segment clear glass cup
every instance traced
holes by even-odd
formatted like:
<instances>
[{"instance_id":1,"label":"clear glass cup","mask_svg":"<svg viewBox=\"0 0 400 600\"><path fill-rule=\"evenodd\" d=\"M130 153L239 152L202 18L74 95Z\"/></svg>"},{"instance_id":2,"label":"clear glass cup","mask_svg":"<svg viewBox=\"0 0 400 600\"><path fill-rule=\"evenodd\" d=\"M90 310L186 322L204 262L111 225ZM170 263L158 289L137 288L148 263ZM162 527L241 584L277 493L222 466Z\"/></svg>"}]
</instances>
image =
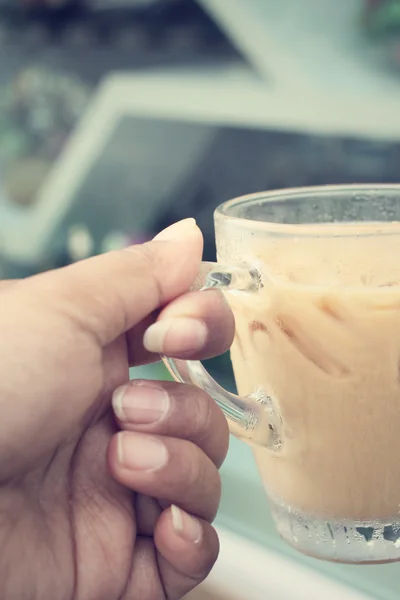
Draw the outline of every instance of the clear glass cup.
<instances>
[{"instance_id":1,"label":"clear glass cup","mask_svg":"<svg viewBox=\"0 0 400 600\"><path fill-rule=\"evenodd\" d=\"M400 185L359 185L290 189L242 197L223 204L215 212L218 264L205 263L193 289L219 288L225 292L236 319L236 334L231 353L239 397L226 391L214 381L199 362L164 359L175 379L200 386L214 398L229 420L231 432L251 444L266 489L277 530L286 541L301 552L323 559L351 563L370 563L400 560Z\"/></svg>"}]
</instances>

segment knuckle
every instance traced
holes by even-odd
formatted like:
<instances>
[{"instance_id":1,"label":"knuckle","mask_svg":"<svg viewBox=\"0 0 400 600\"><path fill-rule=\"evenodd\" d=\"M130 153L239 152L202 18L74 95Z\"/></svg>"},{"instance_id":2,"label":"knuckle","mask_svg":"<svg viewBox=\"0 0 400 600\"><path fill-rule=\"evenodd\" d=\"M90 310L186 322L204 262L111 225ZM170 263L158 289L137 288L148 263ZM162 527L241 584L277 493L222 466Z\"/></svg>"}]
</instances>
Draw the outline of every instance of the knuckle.
<instances>
[{"instance_id":1,"label":"knuckle","mask_svg":"<svg viewBox=\"0 0 400 600\"><path fill-rule=\"evenodd\" d=\"M192 474L191 489L202 502L204 512L204 516L207 520L211 521L215 518L218 508L221 496L221 480L219 472L211 461L203 452L199 450L199 454L196 466L193 469Z\"/></svg>"},{"instance_id":2,"label":"knuckle","mask_svg":"<svg viewBox=\"0 0 400 600\"><path fill-rule=\"evenodd\" d=\"M162 261L162 257L155 249L151 242L148 243L135 246L129 249L129 252L134 254L142 273L151 281L154 288L157 299L157 305L163 305L163 291L161 282L158 274L163 271L160 267L160 261ZM126 250L122 251L126 253Z\"/></svg>"},{"instance_id":3,"label":"knuckle","mask_svg":"<svg viewBox=\"0 0 400 600\"><path fill-rule=\"evenodd\" d=\"M156 253L152 247L151 243L136 245L130 248L128 252L135 254L138 261L143 264L143 267L147 267L149 269L153 268L156 263Z\"/></svg>"},{"instance_id":4,"label":"knuckle","mask_svg":"<svg viewBox=\"0 0 400 600\"><path fill-rule=\"evenodd\" d=\"M186 455L186 476L187 490L190 491L197 488L200 481L202 483L207 480L206 467L206 456L200 448L193 443L189 443Z\"/></svg>"},{"instance_id":5,"label":"knuckle","mask_svg":"<svg viewBox=\"0 0 400 600\"><path fill-rule=\"evenodd\" d=\"M226 456L229 445L229 429L226 419L212 398L204 391L198 388L187 385L181 386L180 386L179 394L185 395L186 403L189 408L185 423L186 437L202 448L217 467L221 466ZM178 401L178 412L182 403Z\"/></svg>"},{"instance_id":6,"label":"knuckle","mask_svg":"<svg viewBox=\"0 0 400 600\"><path fill-rule=\"evenodd\" d=\"M178 443L173 443L171 447L170 460L163 472L154 474L154 479L159 485L162 478L163 484L168 487L168 492L170 497L175 497L178 491L182 495L182 499L188 497L192 494L192 490L196 490L199 479L202 475L202 453L199 448L192 443L186 440L178 440Z\"/></svg>"},{"instance_id":7,"label":"knuckle","mask_svg":"<svg viewBox=\"0 0 400 600\"><path fill-rule=\"evenodd\" d=\"M195 490L198 492L199 488L203 489L211 497L215 495L219 498L221 487L220 476L218 471L215 466L209 458L199 447L192 443L190 443L186 456L187 456L187 476L186 480L188 487L188 491Z\"/></svg>"},{"instance_id":8,"label":"knuckle","mask_svg":"<svg viewBox=\"0 0 400 600\"><path fill-rule=\"evenodd\" d=\"M220 467L226 456L229 445L229 429L226 419L212 398L203 391L197 398L198 407L194 421L193 427L197 434L211 450L211 457L216 464Z\"/></svg>"},{"instance_id":9,"label":"knuckle","mask_svg":"<svg viewBox=\"0 0 400 600\"><path fill-rule=\"evenodd\" d=\"M215 411L214 402L208 394L202 390L195 388L195 392L193 395L193 409L192 434L202 437L209 435L213 428L213 418Z\"/></svg>"}]
</instances>

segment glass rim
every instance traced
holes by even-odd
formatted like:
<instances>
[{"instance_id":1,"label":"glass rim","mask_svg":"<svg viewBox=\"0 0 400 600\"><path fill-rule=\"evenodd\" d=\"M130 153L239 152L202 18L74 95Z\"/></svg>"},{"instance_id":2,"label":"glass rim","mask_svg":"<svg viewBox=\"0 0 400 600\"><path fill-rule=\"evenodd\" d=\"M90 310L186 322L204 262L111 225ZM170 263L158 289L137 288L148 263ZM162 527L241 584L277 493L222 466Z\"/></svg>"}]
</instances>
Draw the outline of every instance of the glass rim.
<instances>
[{"instance_id":1,"label":"glass rim","mask_svg":"<svg viewBox=\"0 0 400 600\"><path fill-rule=\"evenodd\" d=\"M330 193L338 194L372 192L382 193L391 191L397 193L400 200L400 183L376 183L361 184L336 184L312 186L304 186L263 191L239 196L222 203L215 209L214 214L215 218L221 218L225 221L238 225L245 226L275 234L318 236L324 235L331 236L355 236L400 233L400 221L379 221L371 222L356 221L304 223L282 223L260 220L232 214L231 211L238 206L274 202L282 202L306 195L310 198L314 196L317 200L318 196L325 196ZM357 228L357 234L353 230Z\"/></svg>"}]
</instances>

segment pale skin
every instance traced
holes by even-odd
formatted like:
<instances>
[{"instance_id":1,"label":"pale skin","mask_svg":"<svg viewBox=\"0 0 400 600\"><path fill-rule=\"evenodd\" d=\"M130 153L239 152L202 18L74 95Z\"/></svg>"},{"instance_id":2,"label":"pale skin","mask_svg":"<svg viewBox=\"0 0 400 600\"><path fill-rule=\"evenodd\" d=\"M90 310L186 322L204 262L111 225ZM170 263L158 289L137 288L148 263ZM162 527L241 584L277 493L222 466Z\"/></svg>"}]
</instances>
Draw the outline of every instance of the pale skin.
<instances>
[{"instance_id":1,"label":"pale skin","mask_svg":"<svg viewBox=\"0 0 400 600\"><path fill-rule=\"evenodd\" d=\"M219 470L228 448L228 424L212 400L198 389L173 383L128 382L128 366L158 359L158 353L188 358L204 358L226 351L233 338L234 322L229 308L218 292L186 293L199 270L203 239L193 220L186 220L167 230L156 241L83 261L72 266L16 282L0 283L0 599L6 600L174 600L182 597L206 577L218 554L218 538L211 524L220 502Z\"/></svg>"}]
</instances>

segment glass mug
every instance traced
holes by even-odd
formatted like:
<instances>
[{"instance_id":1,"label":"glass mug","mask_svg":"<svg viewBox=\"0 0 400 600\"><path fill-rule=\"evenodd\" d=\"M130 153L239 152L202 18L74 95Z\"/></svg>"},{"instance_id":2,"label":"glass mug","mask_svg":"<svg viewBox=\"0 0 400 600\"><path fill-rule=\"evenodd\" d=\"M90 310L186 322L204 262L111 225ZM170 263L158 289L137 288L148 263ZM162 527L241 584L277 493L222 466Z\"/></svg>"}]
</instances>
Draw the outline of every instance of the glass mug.
<instances>
[{"instance_id":1,"label":"glass mug","mask_svg":"<svg viewBox=\"0 0 400 600\"><path fill-rule=\"evenodd\" d=\"M230 353L240 397L230 393L217 384L199 362L163 358L176 380L197 385L212 396L228 418L232 433L250 443L268 496L277 531L289 544L306 554L323 559L351 563L370 563L400 560L400 185L359 185L289 189L241 197L221 205L214 214L219 264L205 263L193 289L223 289L236 318L236 336Z\"/></svg>"}]
</instances>

